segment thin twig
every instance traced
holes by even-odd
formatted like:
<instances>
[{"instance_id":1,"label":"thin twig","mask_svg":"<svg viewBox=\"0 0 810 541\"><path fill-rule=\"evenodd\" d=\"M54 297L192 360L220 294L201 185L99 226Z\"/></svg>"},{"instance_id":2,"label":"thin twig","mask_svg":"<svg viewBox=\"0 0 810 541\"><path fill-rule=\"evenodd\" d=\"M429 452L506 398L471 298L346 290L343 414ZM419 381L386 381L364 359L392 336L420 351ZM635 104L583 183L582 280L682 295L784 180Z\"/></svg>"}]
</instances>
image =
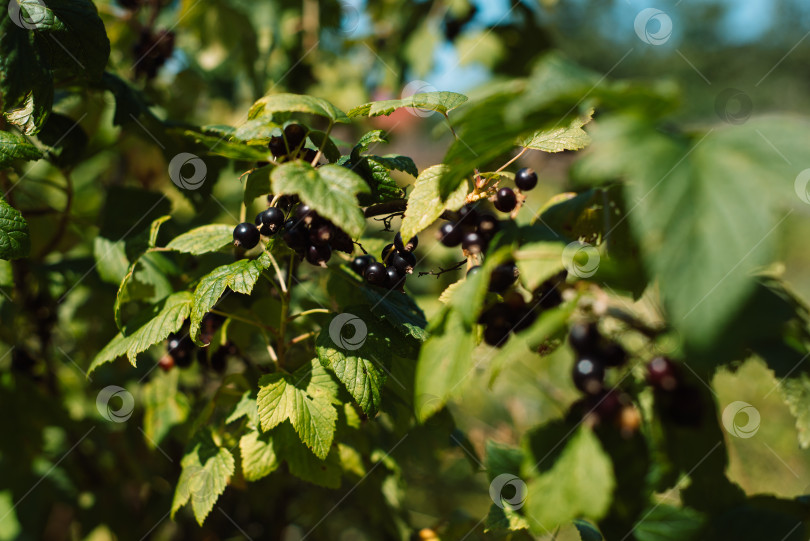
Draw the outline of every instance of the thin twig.
<instances>
[{"instance_id":1,"label":"thin twig","mask_svg":"<svg viewBox=\"0 0 810 541\"><path fill-rule=\"evenodd\" d=\"M312 314L319 313L330 313L331 311L327 309L321 308L317 308L315 309L305 310L305 311L289 316L288 320L291 321L299 317Z\"/></svg>"},{"instance_id":2,"label":"thin twig","mask_svg":"<svg viewBox=\"0 0 810 541\"><path fill-rule=\"evenodd\" d=\"M518 154L508 161L498 169L494 172L496 173L500 172L513 163L526 153L529 149L528 147L524 147Z\"/></svg>"},{"instance_id":3,"label":"thin twig","mask_svg":"<svg viewBox=\"0 0 810 541\"><path fill-rule=\"evenodd\" d=\"M439 267L439 271L419 272L418 275L420 277L428 275L432 275L438 277L445 273L454 271L459 270L467 263L467 258L449 268L445 268Z\"/></svg>"}]
</instances>

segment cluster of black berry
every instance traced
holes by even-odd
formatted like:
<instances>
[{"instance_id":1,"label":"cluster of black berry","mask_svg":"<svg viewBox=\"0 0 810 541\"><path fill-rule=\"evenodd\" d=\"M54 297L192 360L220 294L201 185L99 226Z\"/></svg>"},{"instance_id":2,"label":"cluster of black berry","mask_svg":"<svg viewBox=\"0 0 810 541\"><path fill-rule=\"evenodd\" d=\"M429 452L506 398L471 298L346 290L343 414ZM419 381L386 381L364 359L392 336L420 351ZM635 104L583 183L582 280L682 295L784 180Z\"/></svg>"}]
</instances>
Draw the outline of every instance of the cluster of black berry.
<instances>
[{"instance_id":1,"label":"cluster of black berry","mask_svg":"<svg viewBox=\"0 0 810 541\"><path fill-rule=\"evenodd\" d=\"M700 423L703 410L703 402L699 390L685 381L678 365L670 359L665 357L655 357L648 363L646 379L649 385L653 388L656 402L664 418L676 424L686 426L694 426Z\"/></svg>"},{"instance_id":2,"label":"cluster of black berry","mask_svg":"<svg viewBox=\"0 0 810 541\"><path fill-rule=\"evenodd\" d=\"M397 233L392 243L384 247L381 253L381 263L372 256L367 254L354 258L350 265L352 270L366 280L370 284L391 289L403 290L407 275L412 273L416 263L416 258L413 252L418 244L418 237L414 236L405 243L402 239L401 234Z\"/></svg>"},{"instance_id":3,"label":"cluster of black berry","mask_svg":"<svg viewBox=\"0 0 810 541\"><path fill-rule=\"evenodd\" d=\"M136 76L144 76L148 79L155 78L159 69L173 53L175 44L175 34L167 30L154 31L148 28L144 28L141 32L138 40L133 48L133 53L136 60L135 67Z\"/></svg>"},{"instance_id":4,"label":"cluster of black berry","mask_svg":"<svg viewBox=\"0 0 810 541\"><path fill-rule=\"evenodd\" d=\"M560 289L565 281L567 273L563 271L541 284L532 294L531 300L527 303L523 296L515 290L507 291L516 281L519 275L518 267L512 261L495 267L490 276L488 290L503 295L503 301L494 304L482 312L477 323L485 326L483 337L484 341L491 346L502 347L511 333L516 333L529 327L543 311L559 306L563 301ZM481 266L473 266L468 272L468 276L481 270Z\"/></svg>"},{"instance_id":5,"label":"cluster of black berry","mask_svg":"<svg viewBox=\"0 0 810 541\"><path fill-rule=\"evenodd\" d=\"M190 336L187 323L180 332L170 334L167 340L167 352L159 361L159 366L165 371L170 371L174 366L185 368L191 366L195 350L199 365L209 367L217 372L224 372L228 357L238 354L238 350L235 345L229 341L221 345L208 357L207 353L209 348L197 348ZM219 329L224 321L224 317L217 314L208 313L202 318L200 335L201 341L206 344L210 344L214 335Z\"/></svg>"},{"instance_id":6,"label":"cluster of black berry","mask_svg":"<svg viewBox=\"0 0 810 541\"><path fill-rule=\"evenodd\" d=\"M285 243L301 257L316 266L324 266L331 257L333 249L351 254L353 250L353 242L347 234L328 220L318 215L316 211L307 205L299 204L289 218L282 209L283 205L268 208L257 215L254 223L244 222L236 226L233 233L234 245L250 250L260 242L262 236L271 237L280 232Z\"/></svg>"},{"instance_id":7,"label":"cluster of black berry","mask_svg":"<svg viewBox=\"0 0 810 541\"><path fill-rule=\"evenodd\" d=\"M290 124L284 128L282 136L272 136L268 145L269 149L278 162L299 158L311 163L318 153L314 149L304 148L304 146L308 132L307 128L299 124Z\"/></svg>"},{"instance_id":8,"label":"cluster of black berry","mask_svg":"<svg viewBox=\"0 0 810 541\"><path fill-rule=\"evenodd\" d=\"M455 213L451 214L451 221L443 224L439 229L438 237L441 243L448 247L454 247L460 244L465 251L471 254L477 254L485 252L492 237L498 232L500 225L498 221L493 215L486 213L479 213L472 205L468 204Z\"/></svg>"},{"instance_id":9,"label":"cluster of black berry","mask_svg":"<svg viewBox=\"0 0 810 541\"><path fill-rule=\"evenodd\" d=\"M494 205L497 210L506 213L512 212L517 205L517 194L510 187L502 187L496 193L494 201ZM522 191L530 191L537 185L538 179L537 174L530 168L523 168L516 173L515 180L515 184L518 189Z\"/></svg>"},{"instance_id":10,"label":"cluster of black berry","mask_svg":"<svg viewBox=\"0 0 810 541\"><path fill-rule=\"evenodd\" d=\"M573 380L576 387L586 395L599 396L605 392L604 383L606 368L622 366L625 362L627 355L623 347L617 343L606 339L600 333L595 322L581 322L573 324L569 333L569 343L577 355L573 370Z\"/></svg>"}]
</instances>

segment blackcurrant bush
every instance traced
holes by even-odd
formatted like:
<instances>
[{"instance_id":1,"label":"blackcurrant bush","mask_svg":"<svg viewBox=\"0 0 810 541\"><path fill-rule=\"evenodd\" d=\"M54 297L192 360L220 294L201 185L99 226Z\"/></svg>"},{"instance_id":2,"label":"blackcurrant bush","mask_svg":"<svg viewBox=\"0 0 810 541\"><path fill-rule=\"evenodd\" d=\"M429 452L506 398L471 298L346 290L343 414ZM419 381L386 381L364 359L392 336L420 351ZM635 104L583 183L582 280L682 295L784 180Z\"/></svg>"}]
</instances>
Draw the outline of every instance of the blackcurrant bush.
<instances>
[{"instance_id":1,"label":"blackcurrant bush","mask_svg":"<svg viewBox=\"0 0 810 541\"><path fill-rule=\"evenodd\" d=\"M592 322L577 322L571 326L569 333L569 343L574 350L581 355L587 355L595 352L600 348L601 337L596 324Z\"/></svg>"},{"instance_id":2,"label":"blackcurrant bush","mask_svg":"<svg viewBox=\"0 0 810 541\"><path fill-rule=\"evenodd\" d=\"M656 357L649 362L647 366L647 382L652 386L657 389L665 391L673 391L678 387L679 373L676 365L669 359L665 357Z\"/></svg>"},{"instance_id":3,"label":"blackcurrant bush","mask_svg":"<svg viewBox=\"0 0 810 541\"><path fill-rule=\"evenodd\" d=\"M297 149L303 142L306 136L307 132L306 128L299 124L291 124L284 128L284 136L290 151Z\"/></svg>"},{"instance_id":4,"label":"blackcurrant bush","mask_svg":"<svg viewBox=\"0 0 810 541\"><path fill-rule=\"evenodd\" d=\"M530 191L537 185L538 179L536 172L530 168L522 168L516 173L515 180L515 184L521 191Z\"/></svg>"},{"instance_id":5,"label":"blackcurrant bush","mask_svg":"<svg viewBox=\"0 0 810 541\"><path fill-rule=\"evenodd\" d=\"M503 187L498 190L496 194L496 198L494 205L497 210L507 213L513 211L517 204L517 196L511 188Z\"/></svg>"},{"instance_id":6,"label":"blackcurrant bush","mask_svg":"<svg viewBox=\"0 0 810 541\"><path fill-rule=\"evenodd\" d=\"M484 252L488 244L487 240L483 236L476 232L465 233L462 242L462 249L470 253L475 254Z\"/></svg>"},{"instance_id":7,"label":"blackcurrant bush","mask_svg":"<svg viewBox=\"0 0 810 541\"><path fill-rule=\"evenodd\" d=\"M328 244L322 245L315 245L313 244L308 247L306 251L306 258L309 263L318 266L326 266L325 263L330 259L332 251L330 246Z\"/></svg>"},{"instance_id":8,"label":"blackcurrant bush","mask_svg":"<svg viewBox=\"0 0 810 541\"><path fill-rule=\"evenodd\" d=\"M410 239L404 244L400 233L398 232L395 236L394 241L394 245L399 252L412 252L418 245L418 238L419 237L415 236Z\"/></svg>"},{"instance_id":9,"label":"blackcurrant bush","mask_svg":"<svg viewBox=\"0 0 810 541\"><path fill-rule=\"evenodd\" d=\"M603 385L605 373L605 368L601 361L594 357L581 357L575 362L572 374L574 385L581 391L586 394L593 395L599 394L603 389Z\"/></svg>"},{"instance_id":10,"label":"blackcurrant bush","mask_svg":"<svg viewBox=\"0 0 810 541\"><path fill-rule=\"evenodd\" d=\"M386 272L386 268L382 263L374 262L370 262L367 266L364 272L364 277L371 285L383 286L387 283L388 276Z\"/></svg>"},{"instance_id":11,"label":"blackcurrant bush","mask_svg":"<svg viewBox=\"0 0 810 541\"><path fill-rule=\"evenodd\" d=\"M404 285L405 275L401 273L395 266L391 265L386 267L386 286L390 289L401 289Z\"/></svg>"},{"instance_id":12,"label":"blackcurrant bush","mask_svg":"<svg viewBox=\"0 0 810 541\"><path fill-rule=\"evenodd\" d=\"M234 245L242 247L247 250L251 249L259 243L260 239L260 233L258 229L254 224L248 222L244 222L238 225L237 225L233 232Z\"/></svg>"},{"instance_id":13,"label":"blackcurrant bush","mask_svg":"<svg viewBox=\"0 0 810 541\"><path fill-rule=\"evenodd\" d=\"M502 293L508 289L516 281L519 274L517 266L513 263L505 263L495 267L492 272L490 277L489 290L498 293Z\"/></svg>"},{"instance_id":14,"label":"blackcurrant bush","mask_svg":"<svg viewBox=\"0 0 810 541\"><path fill-rule=\"evenodd\" d=\"M309 238L312 243L318 245L326 245L330 243L334 235L334 226L330 223L325 223L316 227L313 225L310 230Z\"/></svg>"},{"instance_id":15,"label":"blackcurrant bush","mask_svg":"<svg viewBox=\"0 0 810 541\"><path fill-rule=\"evenodd\" d=\"M372 255L361 255L353 259L350 265L351 270L362 277L366 269L370 264L376 261Z\"/></svg>"},{"instance_id":16,"label":"blackcurrant bush","mask_svg":"<svg viewBox=\"0 0 810 541\"><path fill-rule=\"evenodd\" d=\"M477 232L489 238L491 238L497 233L500 228L500 223L495 217L490 214L482 214L479 219L477 228Z\"/></svg>"},{"instance_id":17,"label":"blackcurrant bush","mask_svg":"<svg viewBox=\"0 0 810 541\"><path fill-rule=\"evenodd\" d=\"M448 247L454 247L459 245L463 239L463 228L452 223L448 222L441 225L439 229L439 233L438 237L442 244Z\"/></svg>"},{"instance_id":18,"label":"blackcurrant bush","mask_svg":"<svg viewBox=\"0 0 810 541\"><path fill-rule=\"evenodd\" d=\"M496 347L502 347L508 339L510 332L510 328L508 327L493 325L489 325L484 329L483 338L488 345Z\"/></svg>"},{"instance_id":19,"label":"blackcurrant bush","mask_svg":"<svg viewBox=\"0 0 810 541\"><path fill-rule=\"evenodd\" d=\"M411 274L416 264L416 257L412 252L402 251L403 252L397 251L391 255L388 262L398 270L402 275Z\"/></svg>"},{"instance_id":20,"label":"blackcurrant bush","mask_svg":"<svg viewBox=\"0 0 810 541\"><path fill-rule=\"evenodd\" d=\"M395 245L392 243L387 245L382 249L381 256L381 261L388 264L390 258L396 251Z\"/></svg>"}]
</instances>

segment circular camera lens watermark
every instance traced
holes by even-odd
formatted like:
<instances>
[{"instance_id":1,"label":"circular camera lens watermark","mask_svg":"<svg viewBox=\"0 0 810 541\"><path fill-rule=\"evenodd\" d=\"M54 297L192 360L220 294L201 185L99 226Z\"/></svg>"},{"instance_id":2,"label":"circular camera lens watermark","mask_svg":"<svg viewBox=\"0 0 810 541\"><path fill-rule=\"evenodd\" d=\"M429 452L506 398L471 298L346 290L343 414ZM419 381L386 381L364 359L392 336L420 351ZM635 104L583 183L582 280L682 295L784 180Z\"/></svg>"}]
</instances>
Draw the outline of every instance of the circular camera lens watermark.
<instances>
[{"instance_id":1,"label":"circular camera lens watermark","mask_svg":"<svg viewBox=\"0 0 810 541\"><path fill-rule=\"evenodd\" d=\"M503 510L507 506L515 510L519 509L524 505L527 494L527 488L525 482L513 474L503 473L494 478L490 485L489 494L494 504Z\"/></svg>"},{"instance_id":2,"label":"circular camera lens watermark","mask_svg":"<svg viewBox=\"0 0 810 541\"><path fill-rule=\"evenodd\" d=\"M669 40L672 34L673 26L672 19L664 12L655 8L646 8L638 13L635 19L634 24L635 34L644 42L651 45L663 45Z\"/></svg>"},{"instance_id":3,"label":"circular camera lens watermark","mask_svg":"<svg viewBox=\"0 0 810 541\"><path fill-rule=\"evenodd\" d=\"M437 91L436 87L425 81L420 80L416 80L410 82L404 87L400 97L403 99L419 94L428 93ZM433 114L434 111L426 109L421 109L417 107L408 107L407 110L412 114L421 118L425 118Z\"/></svg>"},{"instance_id":4,"label":"circular camera lens watermark","mask_svg":"<svg viewBox=\"0 0 810 541\"><path fill-rule=\"evenodd\" d=\"M416 397L414 404L415 413L418 419L423 420L429 417L441 409L443 405L441 401L437 396L430 394L421 394Z\"/></svg>"},{"instance_id":5,"label":"circular camera lens watermark","mask_svg":"<svg viewBox=\"0 0 810 541\"><path fill-rule=\"evenodd\" d=\"M368 333L367 326L363 320L353 314L347 313L341 313L334 317L329 326L329 335L335 345L345 350L351 351L359 349L364 345ZM348 337L345 330L347 326L352 328L351 334Z\"/></svg>"},{"instance_id":6,"label":"circular camera lens watermark","mask_svg":"<svg viewBox=\"0 0 810 541\"><path fill-rule=\"evenodd\" d=\"M756 434L759 428L761 419L759 411L753 405L740 401L731 402L723 411L722 416L722 422L727 432L736 437L743 438L751 438ZM745 424L741 425L737 423L737 418L740 413L747 415L747 420Z\"/></svg>"},{"instance_id":7,"label":"circular camera lens watermark","mask_svg":"<svg viewBox=\"0 0 810 541\"><path fill-rule=\"evenodd\" d=\"M97 396L96 405L97 409L103 418L111 422L122 423L127 421L132 415L134 408L134 399L131 393L119 386L111 385L101 390ZM115 410L110 403L115 398L121 399L121 405Z\"/></svg>"},{"instance_id":8,"label":"circular camera lens watermark","mask_svg":"<svg viewBox=\"0 0 810 541\"><path fill-rule=\"evenodd\" d=\"M716 113L721 120L730 124L739 125L745 123L751 115L753 108L753 101L744 91L733 88L727 88L718 94L715 103L715 109Z\"/></svg>"},{"instance_id":9,"label":"circular camera lens watermark","mask_svg":"<svg viewBox=\"0 0 810 541\"><path fill-rule=\"evenodd\" d=\"M808 185L810 185L810 167L800 172L797 176L794 182L794 189L796 194L801 201L807 204L810 204L810 193L808 190Z\"/></svg>"},{"instance_id":10,"label":"circular camera lens watermark","mask_svg":"<svg viewBox=\"0 0 810 541\"><path fill-rule=\"evenodd\" d=\"M191 497L192 501L198 501L206 496L206 473L204 468L198 464L193 464L184 469L181 482L184 486L180 487L182 492L188 492Z\"/></svg>"},{"instance_id":11,"label":"circular camera lens watermark","mask_svg":"<svg viewBox=\"0 0 810 541\"><path fill-rule=\"evenodd\" d=\"M597 249L589 243L580 241L575 241L568 244L564 249L562 255L562 261L565 268L569 273L581 278L588 278L592 276L597 272L600 262L600 256Z\"/></svg>"},{"instance_id":12,"label":"circular camera lens watermark","mask_svg":"<svg viewBox=\"0 0 810 541\"><path fill-rule=\"evenodd\" d=\"M206 178L207 172L207 167L204 161L196 155L189 153L179 153L173 158L169 164L169 175L173 183L181 189L192 190L197 190L202 186ZM193 168L193 173L189 174L188 168Z\"/></svg>"},{"instance_id":13,"label":"circular camera lens watermark","mask_svg":"<svg viewBox=\"0 0 810 541\"><path fill-rule=\"evenodd\" d=\"M11 21L20 28L29 29L38 29L46 19L49 13L48 9L42 0L10 0L8 7L8 14Z\"/></svg>"},{"instance_id":14,"label":"circular camera lens watermark","mask_svg":"<svg viewBox=\"0 0 810 541\"><path fill-rule=\"evenodd\" d=\"M357 7L348 2L341 2L341 17L339 29L339 33L343 35L350 35L357 29L360 23L361 14Z\"/></svg>"}]
</instances>

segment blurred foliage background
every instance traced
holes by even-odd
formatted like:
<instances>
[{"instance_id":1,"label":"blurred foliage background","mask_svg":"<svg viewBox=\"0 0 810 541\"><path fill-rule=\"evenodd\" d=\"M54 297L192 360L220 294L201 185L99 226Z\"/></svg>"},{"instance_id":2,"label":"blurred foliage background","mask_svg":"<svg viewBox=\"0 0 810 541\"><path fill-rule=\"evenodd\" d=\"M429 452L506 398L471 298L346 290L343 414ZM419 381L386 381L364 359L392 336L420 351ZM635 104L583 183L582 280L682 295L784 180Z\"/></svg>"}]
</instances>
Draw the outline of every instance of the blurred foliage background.
<instances>
[{"instance_id":1,"label":"blurred foliage background","mask_svg":"<svg viewBox=\"0 0 810 541\"><path fill-rule=\"evenodd\" d=\"M474 97L498 81L526 75L538 57L554 49L610 78L668 79L680 86L682 106L673 121L698 126L775 111L805 113L809 110L810 6L798 0L744 2L697 0L656 4L673 18L673 38L659 47L641 42L632 27L637 13L646 6L636 1L572 0L424 0L327 1L303 0L153 0L133 12L114 2L96 1L113 47L108 69L145 92L157 117L182 124L239 125L253 102L269 91L307 93L326 98L345 110L367 101L425 89L461 91ZM150 368L144 362L136 371L122 362L87 381L83 371L116 329L111 316L116 289L118 269L96 268L94 256L110 241L144 232L143 208L167 194L148 215L174 214L175 219L164 226L169 233L207 222L234 222L241 196L240 172L224 162L208 168L220 174L211 197L185 198L169 180L163 140L135 119L124 119L124 130L114 126L115 105L111 94L100 91L57 92L55 111L80 124L63 153L76 159L72 201L67 202L51 166L39 162L12 195L31 225L34 258L24 262L0 262L0 338L6 350L0 361L0 435L0 539L216 538L275 538L272 524L307 523L313 510L279 507L275 502L303 489L327 509L349 495L315 537L346 540L369 539L360 530L372 491L333 492L301 485L276 489L265 480L249 492L230 487L220 503L245 529L244 533L215 511L200 534L189 515L182 512L174 523L166 519L184 441L180 434L153 448L141 429L143 412L136 407L135 423L100 427L94 401L98 388L124 381L137 382ZM485 476L477 472L487 439L516 445L527 428L561 414L577 395L569 379L570 353L561 350L548 358L524 358L490 390L481 379L452 408L459 430L469 438L471 449L447 441L443 453L423 461L402 459L402 510L417 527L432 527L449 516L466 532L485 516L490 504ZM751 360L737 373L720 373L712 383L720 404L743 399L763 413L760 439L731 439L729 476L748 492L793 497L810 491L810 453L798 449L791 415L774 388L776 381L758 360ZM403 111L369 123L390 132L388 151L412 156L420 168L440 162L451 137L438 115L422 119ZM810 297L810 256L804 247L810 208L799 201L783 226L782 256L786 277L804 297ZM541 184L528 203L536 209L550 196L567 189L572 155L529 153L517 163L541 171ZM457 276L412 278L409 286L429 316L437 310L439 292ZM143 36L166 30L174 37L163 64L145 48ZM457 254L440 246L431 252L424 270L452 263ZM353 127L334 131L336 138L352 142L362 131ZM285 539L300 539L306 530L293 525L284 531ZM31 367L31 379L10 373L10 365ZM722 97L727 89L736 89L731 113ZM422 459L416 440L401 449ZM54 219L70 203L69 220ZM558 539L576 539L574 531L561 533ZM656 312L642 301L636 309Z\"/></svg>"}]
</instances>

